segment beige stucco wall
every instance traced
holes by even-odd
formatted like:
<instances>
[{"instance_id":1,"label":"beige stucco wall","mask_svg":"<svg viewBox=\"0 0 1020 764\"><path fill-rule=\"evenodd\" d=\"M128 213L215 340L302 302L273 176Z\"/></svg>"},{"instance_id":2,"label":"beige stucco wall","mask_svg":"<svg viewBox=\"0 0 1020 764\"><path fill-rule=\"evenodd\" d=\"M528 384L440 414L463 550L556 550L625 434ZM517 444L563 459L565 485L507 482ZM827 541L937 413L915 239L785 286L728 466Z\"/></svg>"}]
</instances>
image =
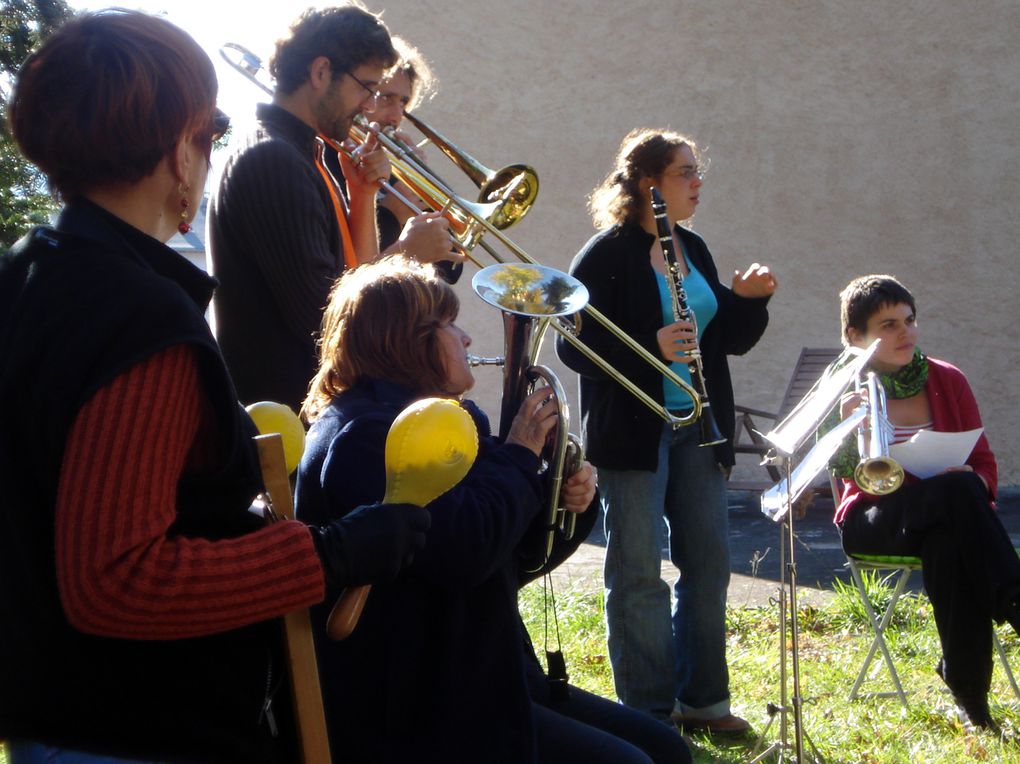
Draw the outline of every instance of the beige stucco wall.
<instances>
[{"instance_id":1,"label":"beige stucco wall","mask_svg":"<svg viewBox=\"0 0 1020 764\"><path fill-rule=\"evenodd\" d=\"M737 401L763 409L777 408L801 347L838 344L837 292L855 275L879 271L897 274L918 296L923 348L962 367L973 381L1005 485L1020 485L1020 424L1013 372L1020 364L1015 331L1018 282L1013 244L1020 236L1016 210L1020 187L1020 51L1020 3L1014 0L941 1L732 0L639 2L512 0L366 0L396 34L405 35L427 55L440 79L439 94L417 112L491 168L522 161L535 166L541 178L541 194L531 214L508 234L540 262L564 269L593 231L584 199L606 171L623 135L634 126L663 126L690 133L709 151L711 166L694 226L707 240L723 275L757 260L773 266L782 286L771 304L771 327L754 351L732 361ZM191 29L214 52L227 38L250 46L263 57L304 3L266 7L263 23L243 31L205 23ZM502 320L472 294L469 270L457 288L463 303L462 323L475 337L474 351L487 356L502 352ZM500 372L484 367L474 396L495 418L499 410ZM246 84L220 97L241 128L258 92ZM473 199L474 188L433 149L430 161L439 173ZM576 381L545 348L542 360L558 369L573 397ZM221 81L236 86L238 75L220 64ZM218 10L236 13L235 0L225 0Z\"/></svg>"},{"instance_id":2,"label":"beige stucco wall","mask_svg":"<svg viewBox=\"0 0 1020 764\"><path fill-rule=\"evenodd\" d=\"M900 276L918 297L923 347L963 367L974 384L1006 485L1020 483L1020 418L1012 373L1018 364L1015 249L1020 168L1020 57L1015 38L1020 29L1020 5L1013 0L980 0L968 3L895 1L677 2L386 0L384 18L393 32L407 36L429 57L441 81L439 94L418 112L491 168L522 160L537 168L543 185L536 207L509 235L542 262L564 269L592 231L584 197L606 171L622 136L634 125L667 126L690 133L709 150L712 162L694 227L706 237L723 274L757 260L772 265L782 285L771 305L771 327L754 351L733 361L737 400L763 408L777 407L801 346L830 346L838 341L837 292L852 276L881 270ZM500 319L471 294L466 276L458 288L465 304L464 321L483 355L501 350ZM477 397L490 412L498 411L498 372L482 369ZM447 177L457 176L437 157L432 162ZM572 395L577 390L572 376L563 373Z\"/></svg>"}]
</instances>

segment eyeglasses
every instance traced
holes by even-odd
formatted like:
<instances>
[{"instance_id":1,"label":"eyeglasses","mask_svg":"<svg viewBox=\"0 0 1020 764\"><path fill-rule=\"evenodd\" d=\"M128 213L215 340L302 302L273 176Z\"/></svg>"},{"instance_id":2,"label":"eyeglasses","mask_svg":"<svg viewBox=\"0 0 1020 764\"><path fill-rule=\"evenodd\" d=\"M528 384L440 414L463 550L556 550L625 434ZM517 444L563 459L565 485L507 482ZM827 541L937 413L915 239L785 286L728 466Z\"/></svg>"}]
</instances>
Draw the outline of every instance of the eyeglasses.
<instances>
[{"instance_id":1,"label":"eyeglasses","mask_svg":"<svg viewBox=\"0 0 1020 764\"><path fill-rule=\"evenodd\" d=\"M211 142L215 142L223 138L230 126L230 117L218 108L216 108L212 120L212 127L210 135Z\"/></svg>"},{"instance_id":2,"label":"eyeglasses","mask_svg":"<svg viewBox=\"0 0 1020 764\"><path fill-rule=\"evenodd\" d=\"M663 172L663 174L675 177L679 177L689 181L696 177L699 180L703 180L707 172L707 167L685 165L676 170L668 170Z\"/></svg>"},{"instance_id":3,"label":"eyeglasses","mask_svg":"<svg viewBox=\"0 0 1020 764\"><path fill-rule=\"evenodd\" d=\"M379 97L379 94L376 88L371 87L359 78L349 71L344 72L349 76L367 92L371 98L375 99Z\"/></svg>"},{"instance_id":4,"label":"eyeglasses","mask_svg":"<svg viewBox=\"0 0 1020 764\"><path fill-rule=\"evenodd\" d=\"M391 107L399 104L402 108L407 107L410 101L410 97L396 93L390 92L385 93L381 92L377 92L375 97L377 104L383 107Z\"/></svg>"}]
</instances>

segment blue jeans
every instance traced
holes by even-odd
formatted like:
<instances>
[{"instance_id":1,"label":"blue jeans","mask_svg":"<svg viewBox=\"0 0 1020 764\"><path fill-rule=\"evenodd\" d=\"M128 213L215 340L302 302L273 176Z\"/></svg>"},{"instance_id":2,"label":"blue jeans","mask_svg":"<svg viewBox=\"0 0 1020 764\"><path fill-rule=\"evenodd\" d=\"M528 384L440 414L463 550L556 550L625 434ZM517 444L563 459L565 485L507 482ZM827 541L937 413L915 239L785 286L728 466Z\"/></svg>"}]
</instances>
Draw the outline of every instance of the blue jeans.
<instances>
[{"instance_id":1,"label":"blue jeans","mask_svg":"<svg viewBox=\"0 0 1020 764\"><path fill-rule=\"evenodd\" d=\"M608 644L617 695L623 703L661 718L675 711L692 717L715 718L731 712L725 651L725 608L730 572L725 478L710 447L698 448L698 426L675 430L664 423L657 471L624 471L599 468L599 486L604 508L607 543L605 573ZM680 572L673 585L675 600L670 614L670 589L661 577L661 556L665 530L668 534L670 560Z\"/></svg>"},{"instance_id":2,"label":"blue jeans","mask_svg":"<svg viewBox=\"0 0 1020 764\"><path fill-rule=\"evenodd\" d=\"M543 704L533 702L535 729L540 761L561 764L691 764L691 753L686 743L672 724L667 726L638 711L571 686L568 700Z\"/></svg>"},{"instance_id":3,"label":"blue jeans","mask_svg":"<svg viewBox=\"0 0 1020 764\"><path fill-rule=\"evenodd\" d=\"M63 749L50 746L45 744L20 741L8 741L11 764L157 764L153 762L145 762Z\"/></svg>"}]
</instances>

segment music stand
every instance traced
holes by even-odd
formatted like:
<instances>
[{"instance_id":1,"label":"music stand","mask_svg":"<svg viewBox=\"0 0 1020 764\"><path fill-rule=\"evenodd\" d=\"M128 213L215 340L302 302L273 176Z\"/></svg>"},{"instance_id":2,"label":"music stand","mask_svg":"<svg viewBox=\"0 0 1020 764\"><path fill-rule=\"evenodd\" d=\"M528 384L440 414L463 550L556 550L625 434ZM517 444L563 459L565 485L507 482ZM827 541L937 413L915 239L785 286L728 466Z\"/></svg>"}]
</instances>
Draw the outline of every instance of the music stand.
<instances>
[{"instance_id":1,"label":"music stand","mask_svg":"<svg viewBox=\"0 0 1020 764\"><path fill-rule=\"evenodd\" d=\"M780 526L779 632L780 640L780 704L768 703L769 721L748 764L754 764L777 752L777 762L783 761L785 752L793 749L797 764L804 762L804 740L809 743L817 763L824 761L803 728L802 701L800 682L797 583L793 504L827 463L844 439L867 415L862 406L817 442L794 470L792 466L796 453L813 434L852 380L857 377L877 347L877 341L864 351L849 347L836 363L836 371L823 375L795 407L791 414L764 437L773 447L763 462L779 466L785 477L761 496L761 511ZM777 716L779 720L779 738L755 756ZM786 633L790 630L790 658L792 678L792 697L788 693ZM793 712L794 743L788 741L787 714Z\"/></svg>"}]
</instances>

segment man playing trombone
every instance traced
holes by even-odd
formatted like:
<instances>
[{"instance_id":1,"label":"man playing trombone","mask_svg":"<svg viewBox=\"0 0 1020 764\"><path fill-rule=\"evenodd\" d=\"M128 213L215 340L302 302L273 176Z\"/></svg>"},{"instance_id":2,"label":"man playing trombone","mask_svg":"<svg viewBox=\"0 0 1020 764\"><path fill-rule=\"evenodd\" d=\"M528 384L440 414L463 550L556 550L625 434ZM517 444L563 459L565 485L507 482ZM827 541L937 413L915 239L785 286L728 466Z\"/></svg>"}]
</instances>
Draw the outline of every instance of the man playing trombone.
<instances>
[{"instance_id":1,"label":"man playing trombone","mask_svg":"<svg viewBox=\"0 0 1020 764\"><path fill-rule=\"evenodd\" d=\"M433 95L437 81L424 57L415 47L399 36L393 36L392 41L398 57L396 62L385 74L375 98L369 102L364 113L366 118L374 122L395 139L400 141L417 160L424 163L424 152L400 129L407 112L415 108ZM415 191L393 175L389 184L380 189L377 199L377 220L380 249L387 253L401 251L400 238L410 234L416 226L431 225L432 216L420 215L417 210L430 207L428 203L420 199ZM456 283L463 270L463 263L450 260L438 260L434 264L441 276L450 283ZM414 203L413 207L402 201L399 195Z\"/></svg>"},{"instance_id":2,"label":"man playing trombone","mask_svg":"<svg viewBox=\"0 0 1020 764\"><path fill-rule=\"evenodd\" d=\"M228 159L209 208L209 242L212 270L221 283L212 306L217 335L241 401L276 400L298 409L315 370L315 336L332 282L343 270L379 257L375 199L378 183L390 175L389 159L370 133L360 146L345 145L355 117L373 103L385 70L397 60L388 31L380 19L357 5L307 11L292 25L289 35L278 43L269 69L277 81L272 103L258 105L258 127ZM450 252L446 221L431 213L409 226L394 249L411 252L424 261L459 258ZM323 153L340 149L343 187L322 163Z\"/></svg>"}]
</instances>

